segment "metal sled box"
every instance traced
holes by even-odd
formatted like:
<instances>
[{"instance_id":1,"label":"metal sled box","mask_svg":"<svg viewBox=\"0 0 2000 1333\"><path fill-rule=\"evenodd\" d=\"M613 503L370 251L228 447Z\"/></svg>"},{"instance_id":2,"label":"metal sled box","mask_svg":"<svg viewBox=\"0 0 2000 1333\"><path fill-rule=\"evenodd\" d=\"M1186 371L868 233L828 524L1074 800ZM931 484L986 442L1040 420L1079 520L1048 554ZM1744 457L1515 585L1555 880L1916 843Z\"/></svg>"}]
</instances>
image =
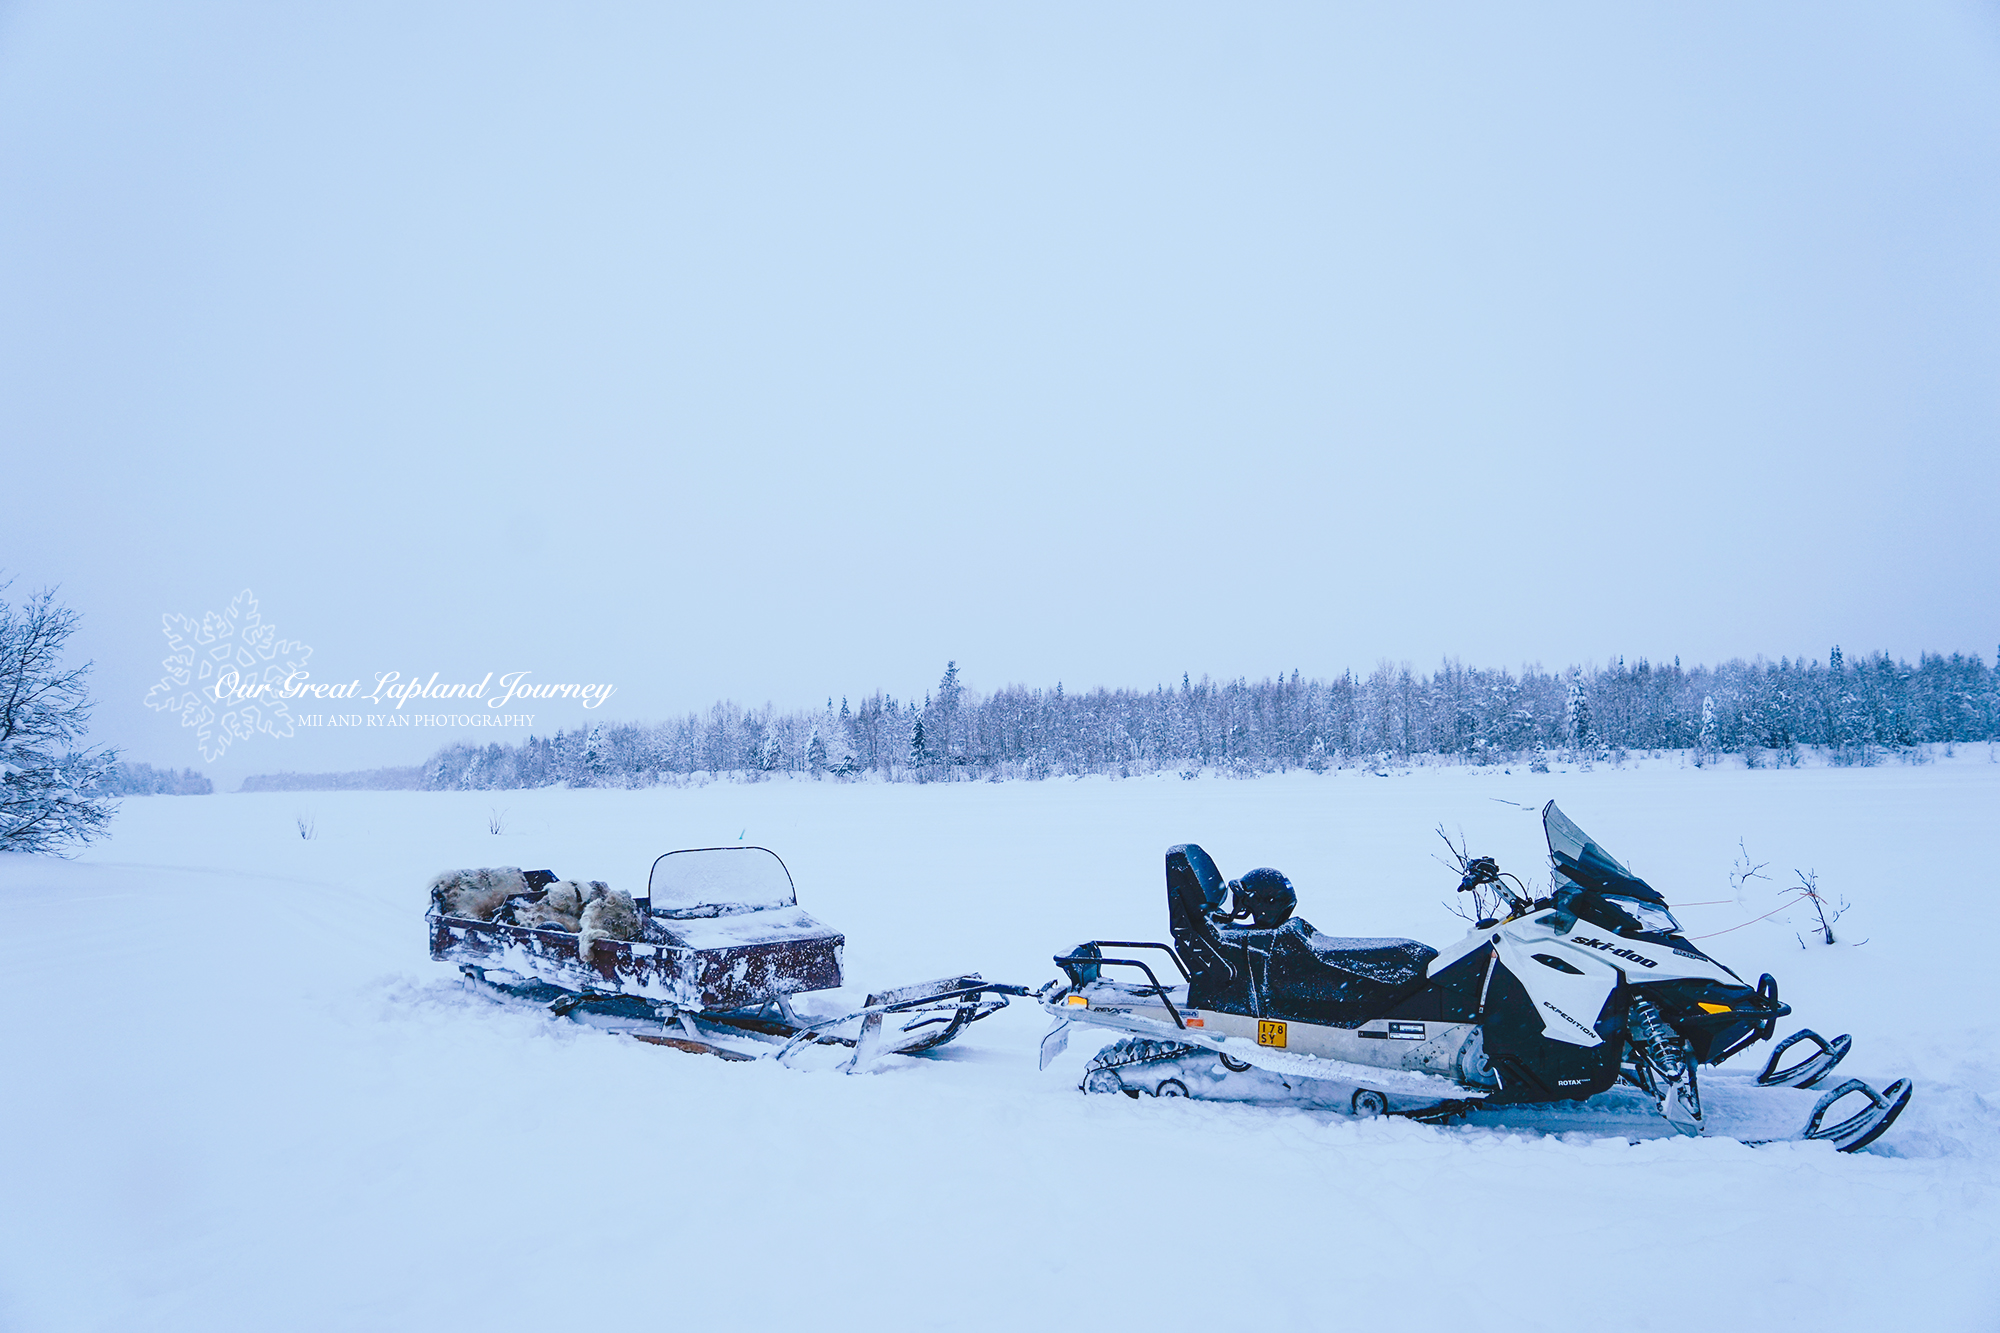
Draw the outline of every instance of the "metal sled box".
<instances>
[{"instance_id":1,"label":"metal sled box","mask_svg":"<svg viewBox=\"0 0 2000 1333\"><path fill-rule=\"evenodd\" d=\"M780 996L841 986L844 935L819 923L794 905L693 920L648 918L646 938L637 941L597 940L587 961L578 955L578 935L557 929L533 928L427 913L432 959L508 970L572 990L614 991L662 1000L690 1010L725 1011L758 1005Z\"/></svg>"}]
</instances>

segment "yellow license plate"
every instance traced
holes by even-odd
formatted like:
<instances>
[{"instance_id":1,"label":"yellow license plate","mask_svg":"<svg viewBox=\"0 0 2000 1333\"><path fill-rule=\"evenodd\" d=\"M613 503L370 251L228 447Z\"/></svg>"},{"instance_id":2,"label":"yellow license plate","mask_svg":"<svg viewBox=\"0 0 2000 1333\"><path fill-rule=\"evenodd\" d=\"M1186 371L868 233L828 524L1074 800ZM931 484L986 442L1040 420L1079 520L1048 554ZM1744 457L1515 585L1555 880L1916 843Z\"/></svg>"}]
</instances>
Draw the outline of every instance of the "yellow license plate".
<instances>
[{"instance_id":1,"label":"yellow license plate","mask_svg":"<svg viewBox=\"0 0 2000 1333\"><path fill-rule=\"evenodd\" d=\"M1259 1020L1257 1032L1257 1045L1265 1047L1285 1048L1287 1044L1288 1027L1286 1022Z\"/></svg>"}]
</instances>

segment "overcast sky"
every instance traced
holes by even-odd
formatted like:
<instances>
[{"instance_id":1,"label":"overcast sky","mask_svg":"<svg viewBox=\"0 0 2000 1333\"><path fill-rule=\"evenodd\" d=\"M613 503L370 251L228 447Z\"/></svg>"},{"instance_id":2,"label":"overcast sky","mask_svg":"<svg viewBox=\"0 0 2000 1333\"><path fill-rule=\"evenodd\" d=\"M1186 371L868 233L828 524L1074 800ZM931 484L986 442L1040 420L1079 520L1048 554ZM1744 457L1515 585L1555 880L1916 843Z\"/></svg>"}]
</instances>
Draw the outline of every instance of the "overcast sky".
<instances>
[{"instance_id":1,"label":"overcast sky","mask_svg":"<svg viewBox=\"0 0 2000 1333\"><path fill-rule=\"evenodd\" d=\"M78 648L97 662L98 738L158 764L200 762L187 734L140 702L162 670L161 614L217 611L245 587L323 679L516 671L618 687L599 713L550 704L547 723L664 716L727 697L790 708L879 687L917 696L956 658L971 684L1118 685L1459 658L1484 665L1944 649L1992 654L1999 643L2000 15L1989 5L1440 6L105 5L70 1L0 6L0 564L23 590L53 582L86 619ZM216 775L417 761L440 735L378 732L244 742Z\"/></svg>"}]
</instances>

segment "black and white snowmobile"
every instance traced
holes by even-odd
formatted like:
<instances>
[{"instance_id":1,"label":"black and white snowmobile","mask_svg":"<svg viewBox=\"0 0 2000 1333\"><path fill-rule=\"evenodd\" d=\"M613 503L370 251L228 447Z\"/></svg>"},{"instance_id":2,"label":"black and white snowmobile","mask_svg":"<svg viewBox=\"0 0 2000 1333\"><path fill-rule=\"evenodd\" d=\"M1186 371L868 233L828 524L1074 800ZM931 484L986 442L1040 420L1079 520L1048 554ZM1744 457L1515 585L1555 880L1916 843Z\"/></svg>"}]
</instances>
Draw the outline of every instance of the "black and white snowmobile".
<instances>
[{"instance_id":1,"label":"black and white snowmobile","mask_svg":"<svg viewBox=\"0 0 2000 1333\"><path fill-rule=\"evenodd\" d=\"M1620 1133L1619 1110L1647 1104L1676 1132L1698 1135L1714 1124L1696 1074L1765 1039L1790 1012L1767 973L1753 986L1687 941L1663 898L1595 844L1551 803L1543 811L1555 891L1537 901L1489 858L1463 859L1460 891L1493 893L1500 907L1444 953L1413 940L1329 938L1292 914L1297 898L1283 874L1265 868L1228 883L1200 846L1175 846L1165 857L1172 942L1090 941L1055 959L1068 982L1045 990L1041 1000L1056 1020L1043 1044L1043 1068L1065 1046L1072 1023L1084 1023L1127 1032L1087 1062L1083 1090L1306 1106L1363 1115L1398 1114L1424 1119L1514 1111L1531 1127ZM1824 1080L1852 1046L1803 1029L1779 1043L1756 1080L1726 1080L1721 1132L1755 1141L1816 1138L1853 1152L1882 1134L1910 1100L1910 1081L1899 1079L1882 1092L1851 1078L1816 1099L1801 1130L1770 1132L1747 1089L1808 1089ZM1561 1116L1549 1104L1591 1102L1593 1114Z\"/></svg>"}]
</instances>

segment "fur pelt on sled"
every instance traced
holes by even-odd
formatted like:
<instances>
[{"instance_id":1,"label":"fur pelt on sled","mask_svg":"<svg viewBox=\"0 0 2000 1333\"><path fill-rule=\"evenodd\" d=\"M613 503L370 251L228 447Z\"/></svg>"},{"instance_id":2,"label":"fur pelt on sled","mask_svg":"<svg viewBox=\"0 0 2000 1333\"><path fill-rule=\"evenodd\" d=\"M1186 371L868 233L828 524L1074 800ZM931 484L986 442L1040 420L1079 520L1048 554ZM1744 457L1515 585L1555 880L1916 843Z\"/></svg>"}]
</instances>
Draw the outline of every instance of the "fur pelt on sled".
<instances>
[{"instance_id":1,"label":"fur pelt on sled","mask_svg":"<svg viewBox=\"0 0 2000 1333\"><path fill-rule=\"evenodd\" d=\"M642 932L640 917L635 903L627 892L611 889L602 881L593 881L589 886L580 918L578 949L580 958L589 961L595 942L600 939L630 940L639 938Z\"/></svg>"},{"instance_id":2,"label":"fur pelt on sled","mask_svg":"<svg viewBox=\"0 0 2000 1333\"><path fill-rule=\"evenodd\" d=\"M544 897L538 902L519 905L513 913L513 920L518 925L536 928L553 928L573 933L577 931L584 902L585 887L574 880L563 880L550 885Z\"/></svg>"},{"instance_id":3,"label":"fur pelt on sled","mask_svg":"<svg viewBox=\"0 0 2000 1333\"><path fill-rule=\"evenodd\" d=\"M642 918L631 896L600 881L561 880L551 884L539 900L529 901L527 880L517 867L448 871L436 877L429 888L432 900L445 915L487 921L501 921L529 928L555 929L578 934L579 956L587 961L598 939L632 940L643 936Z\"/></svg>"},{"instance_id":4,"label":"fur pelt on sled","mask_svg":"<svg viewBox=\"0 0 2000 1333\"><path fill-rule=\"evenodd\" d=\"M442 913L449 916L486 921L493 921L511 897L528 893L528 888L521 870L515 867L447 871L437 876L430 885L431 899Z\"/></svg>"}]
</instances>

